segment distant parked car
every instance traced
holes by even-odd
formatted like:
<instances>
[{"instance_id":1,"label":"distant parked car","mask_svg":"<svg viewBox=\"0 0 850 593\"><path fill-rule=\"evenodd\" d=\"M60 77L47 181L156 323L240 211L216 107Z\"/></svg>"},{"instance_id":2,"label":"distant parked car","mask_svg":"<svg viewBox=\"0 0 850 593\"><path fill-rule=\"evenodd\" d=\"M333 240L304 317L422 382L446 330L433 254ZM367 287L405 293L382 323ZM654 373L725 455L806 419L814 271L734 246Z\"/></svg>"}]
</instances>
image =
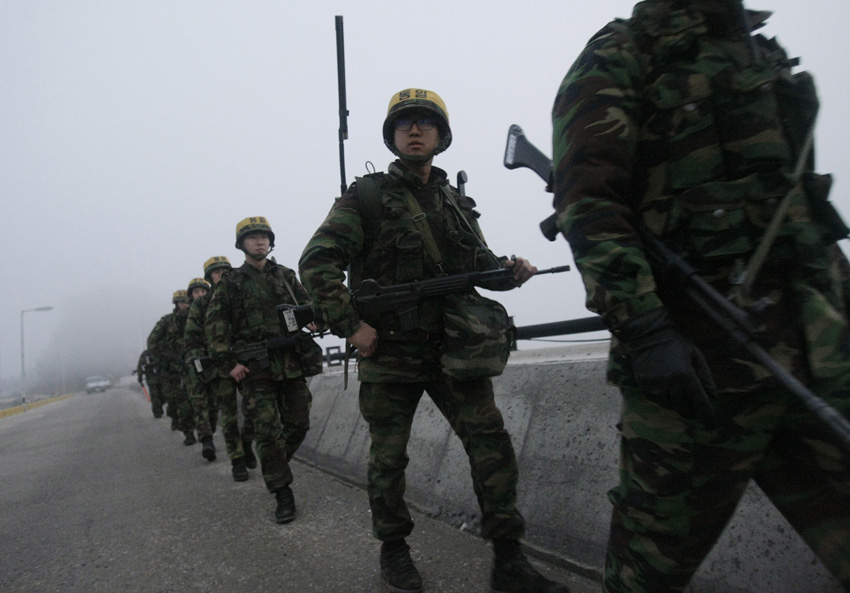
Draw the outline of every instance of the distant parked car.
<instances>
[{"instance_id":1,"label":"distant parked car","mask_svg":"<svg viewBox=\"0 0 850 593\"><path fill-rule=\"evenodd\" d=\"M106 377L98 375L93 376L86 377L86 393L104 392L111 387L111 382Z\"/></svg>"}]
</instances>

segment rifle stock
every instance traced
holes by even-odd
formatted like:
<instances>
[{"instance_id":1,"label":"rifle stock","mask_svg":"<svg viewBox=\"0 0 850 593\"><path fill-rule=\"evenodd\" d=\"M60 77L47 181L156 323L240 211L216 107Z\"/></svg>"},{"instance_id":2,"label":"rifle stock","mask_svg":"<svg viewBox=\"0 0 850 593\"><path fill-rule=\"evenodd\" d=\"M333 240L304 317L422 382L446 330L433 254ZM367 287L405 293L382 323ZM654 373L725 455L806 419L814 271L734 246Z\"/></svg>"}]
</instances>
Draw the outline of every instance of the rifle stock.
<instances>
[{"instance_id":1,"label":"rifle stock","mask_svg":"<svg viewBox=\"0 0 850 593\"><path fill-rule=\"evenodd\" d=\"M668 248L639 221L633 220L633 227L640 236L647 253L652 261L654 273L661 275L666 274L673 277L686 295L694 301L726 334L736 345L744 350L755 360L770 371L786 389L790 392L826 426L837 442L844 450L850 452L850 423L835 409L815 394L772 358L769 354L756 340L756 329L746 312L733 304L697 274L696 270L683 259ZM547 184L552 182L552 161L529 142L519 126L511 125L508 134L508 146L514 145L513 150L505 155L505 166L510 169L523 167L533 169ZM541 229L550 240L554 240L558 232L554 214L541 223Z\"/></svg>"},{"instance_id":2,"label":"rifle stock","mask_svg":"<svg viewBox=\"0 0 850 593\"><path fill-rule=\"evenodd\" d=\"M553 161L528 141L521 127L513 123L509 128L503 164L507 169L529 168L540 176L547 184L546 191L552 191L553 181ZM557 215L554 213L539 223L542 234L550 241L555 241L559 232L557 225Z\"/></svg>"}]
</instances>

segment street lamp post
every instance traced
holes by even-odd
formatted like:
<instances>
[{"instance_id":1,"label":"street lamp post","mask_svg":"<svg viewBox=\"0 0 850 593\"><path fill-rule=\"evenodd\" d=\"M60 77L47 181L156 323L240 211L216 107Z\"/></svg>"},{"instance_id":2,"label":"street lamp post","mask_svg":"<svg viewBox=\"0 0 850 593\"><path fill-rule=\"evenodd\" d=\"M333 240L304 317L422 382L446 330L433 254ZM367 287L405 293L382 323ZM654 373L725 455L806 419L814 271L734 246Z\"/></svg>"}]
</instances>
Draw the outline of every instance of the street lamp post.
<instances>
[{"instance_id":1,"label":"street lamp post","mask_svg":"<svg viewBox=\"0 0 850 593\"><path fill-rule=\"evenodd\" d=\"M24 313L33 312L49 311L54 308L50 306L45 307L40 307L21 311L21 383L22 405L26 406L26 385L25 362L24 335Z\"/></svg>"}]
</instances>

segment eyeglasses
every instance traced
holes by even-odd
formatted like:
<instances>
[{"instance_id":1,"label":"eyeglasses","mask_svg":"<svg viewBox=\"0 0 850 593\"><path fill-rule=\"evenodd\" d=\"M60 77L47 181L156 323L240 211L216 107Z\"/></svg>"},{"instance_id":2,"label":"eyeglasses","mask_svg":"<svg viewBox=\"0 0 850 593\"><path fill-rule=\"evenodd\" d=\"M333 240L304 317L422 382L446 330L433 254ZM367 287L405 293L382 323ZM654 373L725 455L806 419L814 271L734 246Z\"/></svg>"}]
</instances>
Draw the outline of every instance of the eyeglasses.
<instances>
[{"instance_id":1,"label":"eyeglasses","mask_svg":"<svg viewBox=\"0 0 850 593\"><path fill-rule=\"evenodd\" d=\"M437 119L430 117L424 117L420 118L397 118L394 123L395 130L406 132L410 130L414 124L417 126L420 131L431 131L437 124Z\"/></svg>"}]
</instances>

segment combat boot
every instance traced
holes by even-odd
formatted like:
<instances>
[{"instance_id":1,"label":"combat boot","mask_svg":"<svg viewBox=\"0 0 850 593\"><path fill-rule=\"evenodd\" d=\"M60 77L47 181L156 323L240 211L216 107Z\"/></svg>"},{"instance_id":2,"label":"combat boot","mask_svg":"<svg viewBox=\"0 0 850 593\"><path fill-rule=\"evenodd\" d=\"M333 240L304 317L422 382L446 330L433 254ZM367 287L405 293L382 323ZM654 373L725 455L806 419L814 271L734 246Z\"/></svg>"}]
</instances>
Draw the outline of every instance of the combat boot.
<instances>
[{"instance_id":1,"label":"combat boot","mask_svg":"<svg viewBox=\"0 0 850 593\"><path fill-rule=\"evenodd\" d=\"M258 465L256 456L253 451L251 441L243 441L243 447L245 454L245 464L248 469L255 469Z\"/></svg>"},{"instance_id":2,"label":"combat boot","mask_svg":"<svg viewBox=\"0 0 850 593\"><path fill-rule=\"evenodd\" d=\"M173 417L171 423L171 431L175 431L179 429L179 425L177 417Z\"/></svg>"},{"instance_id":3,"label":"combat boot","mask_svg":"<svg viewBox=\"0 0 850 593\"><path fill-rule=\"evenodd\" d=\"M296 511L294 497L291 487L287 486L275 492L277 503L277 507L275 513L276 522L280 524L285 524L294 520Z\"/></svg>"},{"instance_id":4,"label":"combat boot","mask_svg":"<svg viewBox=\"0 0 850 593\"><path fill-rule=\"evenodd\" d=\"M420 593L422 589L422 579L410 556L410 549L405 540L386 541L382 543L380 555L380 563L381 575L389 591L393 593Z\"/></svg>"},{"instance_id":5,"label":"combat boot","mask_svg":"<svg viewBox=\"0 0 850 593\"><path fill-rule=\"evenodd\" d=\"M491 593L569 593L569 588L564 585L548 580L533 568L522 551L518 540L510 539L498 539L494 542L495 557L491 577Z\"/></svg>"},{"instance_id":6,"label":"combat boot","mask_svg":"<svg viewBox=\"0 0 850 593\"><path fill-rule=\"evenodd\" d=\"M249 474L247 470L244 457L235 459L231 460L232 466L232 474L234 481L240 482L243 481L247 481L249 478Z\"/></svg>"},{"instance_id":7,"label":"combat boot","mask_svg":"<svg viewBox=\"0 0 850 593\"><path fill-rule=\"evenodd\" d=\"M207 436L201 440L202 444L202 456L210 462L216 460L216 450L211 436Z\"/></svg>"},{"instance_id":8,"label":"combat boot","mask_svg":"<svg viewBox=\"0 0 850 593\"><path fill-rule=\"evenodd\" d=\"M188 446L196 444L197 441L193 433L194 432L184 432L185 438L183 442L184 445Z\"/></svg>"}]
</instances>

